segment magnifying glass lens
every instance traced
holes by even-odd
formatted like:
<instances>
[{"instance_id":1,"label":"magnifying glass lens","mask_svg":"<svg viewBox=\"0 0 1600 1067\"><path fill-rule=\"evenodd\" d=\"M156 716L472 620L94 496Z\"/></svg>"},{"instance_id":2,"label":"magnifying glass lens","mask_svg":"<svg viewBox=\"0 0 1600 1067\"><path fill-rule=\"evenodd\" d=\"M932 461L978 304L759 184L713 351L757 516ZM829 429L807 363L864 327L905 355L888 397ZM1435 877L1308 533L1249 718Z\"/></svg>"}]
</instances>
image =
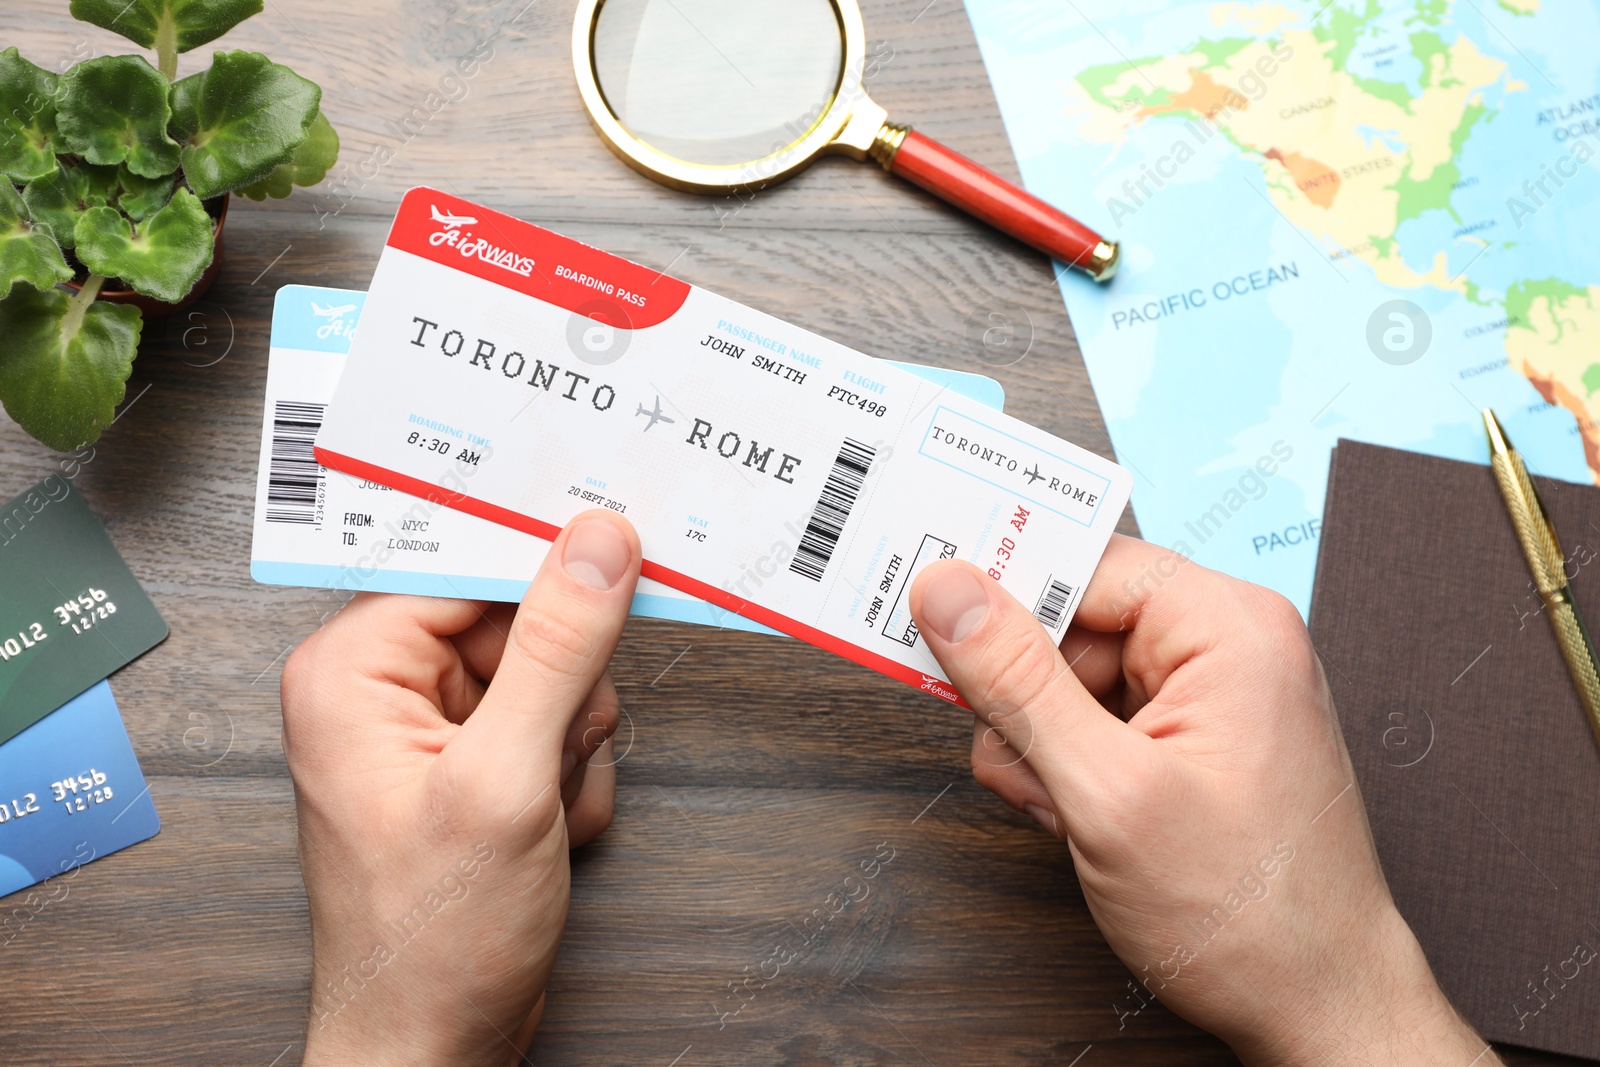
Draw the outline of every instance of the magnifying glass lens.
<instances>
[{"instance_id":1,"label":"magnifying glass lens","mask_svg":"<svg viewBox=\"0 0 1600 1067\"><path fill-rule=\"evenodd\" d=\"M793 0L604 0L593 29L592 54L595 78L611 112L633 137L668 155L702 166L736 165L764 158L799 142L828 109L841 80L843 61L842 29L832 3Z\"/></svg>"}]
</instances>

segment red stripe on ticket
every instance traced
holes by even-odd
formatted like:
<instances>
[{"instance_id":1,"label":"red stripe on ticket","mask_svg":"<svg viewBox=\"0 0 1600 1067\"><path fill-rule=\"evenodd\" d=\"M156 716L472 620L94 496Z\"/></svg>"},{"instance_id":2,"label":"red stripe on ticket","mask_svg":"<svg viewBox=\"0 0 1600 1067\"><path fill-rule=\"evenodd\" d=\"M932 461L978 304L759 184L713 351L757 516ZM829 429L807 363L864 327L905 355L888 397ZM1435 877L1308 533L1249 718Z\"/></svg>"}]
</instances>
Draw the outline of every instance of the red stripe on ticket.
<instances>
[{"instance_id":1,"label":"red stripe on ticket","mask_svg":"<svg viewBox=\"0 0 1600 1067\"><path fill-rule=\"evenodd\" d=\"M387 245L616 327L637 330L663 323L681 308L691 288L684 282L513 217L428 188L414 188L405 195L387 240Z\"/></svg>"},{"instance_id":2,"label":"red stripe on ticket","mask_svg":"<svg viewBox=\"0 0 1600 1067\"><path fill-rule=\"evenodd\" d=\"M916 670L779 613L750 602L730 592L646 560L641 565L641 575L684 591L722 608L776 629L909 685L915 686L966 709L972 710L947 681ZM560 527L460 493L444 490L425 481L320 448L315 450L318 461L327 466L544 539L552 542L562 532Z\"/></svg>"}]
</instances>

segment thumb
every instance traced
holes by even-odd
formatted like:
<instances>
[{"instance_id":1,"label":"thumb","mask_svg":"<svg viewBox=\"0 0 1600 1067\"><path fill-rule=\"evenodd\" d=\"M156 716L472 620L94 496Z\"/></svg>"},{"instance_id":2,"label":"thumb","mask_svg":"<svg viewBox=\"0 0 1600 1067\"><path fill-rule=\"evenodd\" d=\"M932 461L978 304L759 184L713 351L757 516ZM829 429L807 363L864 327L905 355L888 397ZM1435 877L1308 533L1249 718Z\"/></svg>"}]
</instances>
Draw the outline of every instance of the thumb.
<instances>
[{"instance_id":1,"label":"thumb","mask_svg":"<svg viewBox=\"0 0 1600 1067\"><path fill-rule=\"evenodd\" d=\"M1031 766L1070 825L1073 821L1076 796L1088 773L1114 764L1142 736L1105 710L1077 679L1048 634L1032 614L999 585L968 562L952 560L928 565L913 584L910 602L915 621L937 660L982 721Z\"/></svg>"},{"instance_id":2,"label":"thumb","mask_svg":"<svg viewBox=\"0 0 1600 1067\"><path fill-rule=\"evenodd\" d=\"M558 536L525 595L506 634L505 646L491 684L451 745L466 766L486 775L503 774L506 781L533 785L535 789L558 782L564 740L573 719L600 680L618 643L639 574L641 552L638 537L629 523L611 511L597 510L578 515Z\"/></svg>"}]
</instances>

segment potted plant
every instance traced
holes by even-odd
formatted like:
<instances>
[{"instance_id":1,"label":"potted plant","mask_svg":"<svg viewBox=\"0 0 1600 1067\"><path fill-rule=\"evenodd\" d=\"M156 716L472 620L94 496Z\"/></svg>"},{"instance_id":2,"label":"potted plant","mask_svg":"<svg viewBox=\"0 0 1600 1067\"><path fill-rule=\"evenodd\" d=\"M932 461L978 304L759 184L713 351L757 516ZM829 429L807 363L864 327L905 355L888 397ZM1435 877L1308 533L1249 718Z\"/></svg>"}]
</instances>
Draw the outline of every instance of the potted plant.
<instances>
[{"instance_id":1,"label":"potted plant","mask_svg":"<svg viewBox=\"0 0 1600 1067\"><path fill-rule=\"evenodd\" d=\"M89 58L58 75L29 62L13 47L0 52L0 399L18 425L52 449L73 450L92 442L110 422L124 394L145 313L159 313L194 295L213 264L217 235L230 194L283 198L297 185L315 185L337 158L339 139L320 111L321 88L258 52L216 51L209 68L177 79L177 55L211 41L263 8L261 0L70 0L73 17L121 34L156 54L155 66L139 54Z\"/></svg>"}]
</instances>

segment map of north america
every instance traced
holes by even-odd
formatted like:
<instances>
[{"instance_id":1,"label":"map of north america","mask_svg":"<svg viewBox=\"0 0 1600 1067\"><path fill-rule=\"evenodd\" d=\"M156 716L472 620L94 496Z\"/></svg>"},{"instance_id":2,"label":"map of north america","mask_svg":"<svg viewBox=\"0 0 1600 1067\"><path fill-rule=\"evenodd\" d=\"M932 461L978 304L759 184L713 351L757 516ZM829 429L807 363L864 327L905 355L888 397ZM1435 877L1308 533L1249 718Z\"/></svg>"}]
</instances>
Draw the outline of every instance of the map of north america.
<instances>
[{"instance_id":1,"label":"map of north america","mask_svg":"<svg viewBox=\"0 0 1600 1067\"><path fill-rule=\"evenodd\" d=\"M1479 408L1494 407L1537 475L1600 483L1600 241L1600 61L1600 10L1582 0L1459 0L1126 4L1111 11L1004 0L967 1L1026 185L1123 243L1124 271L1108 288L1063 277L1061 287L1118 457L1137 474L1133 508L1145 536L1308 602L1328 453L1340 436L1484 462ZM1292 453L1255 494L1248 472L1278 445Z\"/></svg>"}]
</instances>

